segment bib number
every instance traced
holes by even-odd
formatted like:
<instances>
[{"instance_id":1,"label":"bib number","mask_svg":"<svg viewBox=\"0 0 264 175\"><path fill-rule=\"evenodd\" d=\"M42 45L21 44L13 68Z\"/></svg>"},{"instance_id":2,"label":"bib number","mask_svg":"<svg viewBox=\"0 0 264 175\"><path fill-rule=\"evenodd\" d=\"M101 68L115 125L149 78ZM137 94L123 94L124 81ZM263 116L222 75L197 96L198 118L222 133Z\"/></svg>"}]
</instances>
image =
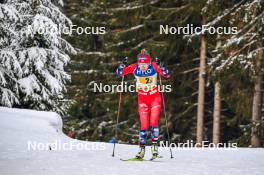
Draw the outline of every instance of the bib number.
<instances>
[{"instance_id":1,"label":"bib number","mask_svg":"<svg viewBox=\"0 0 264 175\"><path fill-rule=\"evenodd\" d=\"M140 77L139 80L140 83L144 84L148 84L153 82L153 78L151 77Z\"/></svg>"}]
</instances>

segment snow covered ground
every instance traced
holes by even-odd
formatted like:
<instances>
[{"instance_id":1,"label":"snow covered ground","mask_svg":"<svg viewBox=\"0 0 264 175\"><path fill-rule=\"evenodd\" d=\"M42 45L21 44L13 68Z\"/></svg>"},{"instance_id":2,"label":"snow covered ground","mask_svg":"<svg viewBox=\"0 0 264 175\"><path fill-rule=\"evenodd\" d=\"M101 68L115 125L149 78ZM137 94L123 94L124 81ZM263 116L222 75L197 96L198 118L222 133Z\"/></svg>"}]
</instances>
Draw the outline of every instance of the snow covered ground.
<instances>
[{"instance_id":1,"label":"snow covered ground","mask_svg":"<svg viewBox=\"0 0 264 175\"><path fill-rule=\"evenodd\" d=\"M195 149L185 150L173 150L175 159L170 159L168 150L162 150L161 154L165 157L156 162L145 161L143 162L121 162L119 157L126 158L133 156L137 151L137 147L128 145L117 145L116 154L115 158L111 157L112 149L113 144L80 141L74 140L69 138L62 133L62 120L58 114L50 112L40 112L29 110L13 109L0 107L0 175L67 175L155 175L169 175L173 174L196 175L207 175L262 175L264 171L264 149L252 149L240 148L236 150L199 150ZM75 146L73 150L61 150L55 147L56 143L66 144L73 143L81 145L86 145L87 150L83 149L78 151ZM32 143L39 143L39 150L35 151L28 148L29 140ZM97 150L91 150L91 148L97 148ZM147 157L151 157L148 152Z\"/></svg>"}]
</instances>

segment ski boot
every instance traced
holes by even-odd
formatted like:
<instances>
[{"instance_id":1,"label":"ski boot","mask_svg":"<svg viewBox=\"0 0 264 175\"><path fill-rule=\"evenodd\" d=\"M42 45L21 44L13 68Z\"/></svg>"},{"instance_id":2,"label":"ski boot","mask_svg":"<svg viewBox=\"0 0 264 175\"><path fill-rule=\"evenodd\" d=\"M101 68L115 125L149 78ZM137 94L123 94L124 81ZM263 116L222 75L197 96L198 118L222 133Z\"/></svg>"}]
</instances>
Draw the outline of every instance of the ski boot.
<instances>
[{"instance_id":1,"label":"ski boot","mask_svg":"<svg viewBox=\"0 0 264 175\"><path fill-rule=\"evenodd\" d=\"M140 149L136 156L132 158L126 159L120 159L123 161L144 161L143 156L144 158L145 152L145 145L140 145Z\"/></svg>"},{"instance_id":2,"label":"ski boot","mask_svg":"<svg viewBox=\"0 0 264 175\"><path fill-rule=\"evenodd\" d=\"M150 130L151 130L152 145L151 148L152 158L149 160L153 160L157 158L161 158L161 156L159 156L158 151L158 144L159 134L159 130L158 126L151 126Z\"/></svg>"},{"instance_id":3,"label":"ski boot","mask_svg":"<svg viewBox=\"0 0 264 175\"><path fill-rule=\"evenodd\" d=\"M158 144L156 143L151 146L151 150L152 156L150 160L153 160L158 158L162 158L163 157L159 155L158 150Z\"/></svg>"},{"instance_id":4,"label":"ski boot","mask_svg":"<svg viewBox=\"0 0 264 175\"><path fill-rule=\"evenodd\" d=\"M143 160L143 158L145 154L145 147L147 139L147 134L146 130L141 130L139 133L139 145L140 149L136 156L137 159Z\"/></svg>"},{"instance_id":5,"label":"ski boot","mask_svg":"<svg viewBox=\"0 0 264 175\"><path fill-rule=\"evenodd\" d=\"M140 145L140 149L136 156L137 159L142 159L143 160L145 153L145 145Z\"/></svg>"},{"instance_id":6,"label":"ski boot","mask_svg":"<svg viewBox=\"0 0 264 175\"><path fill-rule=\"evenodd\" d=\"M154 158L158 157L158 147L157 143L156 143L152 145L151 148L152 157L156 157Z\"/></svg>"}]
</instances>

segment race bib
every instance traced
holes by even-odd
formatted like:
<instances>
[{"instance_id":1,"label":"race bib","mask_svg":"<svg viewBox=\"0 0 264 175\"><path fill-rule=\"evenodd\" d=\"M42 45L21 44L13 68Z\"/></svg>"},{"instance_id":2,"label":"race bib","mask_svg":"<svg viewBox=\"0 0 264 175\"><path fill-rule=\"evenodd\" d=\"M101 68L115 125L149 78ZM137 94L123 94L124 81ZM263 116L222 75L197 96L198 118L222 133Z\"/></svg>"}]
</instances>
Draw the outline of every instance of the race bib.
<instances>
[{"instance_id":1,"label":"race bib","mask_svg":"<svg viewBox=\"0 0 264 175\"><path fill-rule=\"evenodd\" d=\"M139 83L144 84L151 84L153 81L153 77L140 77L139 79Z\"/></svg>"}]
</instances>

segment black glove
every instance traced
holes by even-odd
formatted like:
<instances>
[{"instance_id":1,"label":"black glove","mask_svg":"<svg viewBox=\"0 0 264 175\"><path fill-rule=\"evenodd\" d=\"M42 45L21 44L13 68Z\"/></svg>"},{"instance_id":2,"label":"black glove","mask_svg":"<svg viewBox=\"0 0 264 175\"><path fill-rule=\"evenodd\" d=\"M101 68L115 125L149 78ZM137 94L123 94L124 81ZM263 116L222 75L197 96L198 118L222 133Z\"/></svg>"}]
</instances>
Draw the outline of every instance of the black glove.
<instances>
[{"instance_id":1,"label":"black glove","mask_svg":"<svg viewBox=\"0 0 264 175\"><path fill-rule=\"evenodd\" d=\"M155 60L155 61L157 64L158 66L160 63L160 59L156 57Z\"/></svg>"},{"instance_id":2,"label":"black glove","mask_svg":"<svg viewBox=\"0 0 264 175\"><path fill-rule=\"evenodd\" d=\"M159 65L162 70L165 70L166 65L165 67L164 63L160 63L160 65Z\"/></svg>"},{"instance_id":3,"label":"black glove","mask_svg":"<svg viewBox=\"0 0 264 175\"><path fill-rule=\"evenodd\" d=\"M128 57L125 57L122 62L122 64L127 65L128 63Z\"/></svg>"}]
</instances>

